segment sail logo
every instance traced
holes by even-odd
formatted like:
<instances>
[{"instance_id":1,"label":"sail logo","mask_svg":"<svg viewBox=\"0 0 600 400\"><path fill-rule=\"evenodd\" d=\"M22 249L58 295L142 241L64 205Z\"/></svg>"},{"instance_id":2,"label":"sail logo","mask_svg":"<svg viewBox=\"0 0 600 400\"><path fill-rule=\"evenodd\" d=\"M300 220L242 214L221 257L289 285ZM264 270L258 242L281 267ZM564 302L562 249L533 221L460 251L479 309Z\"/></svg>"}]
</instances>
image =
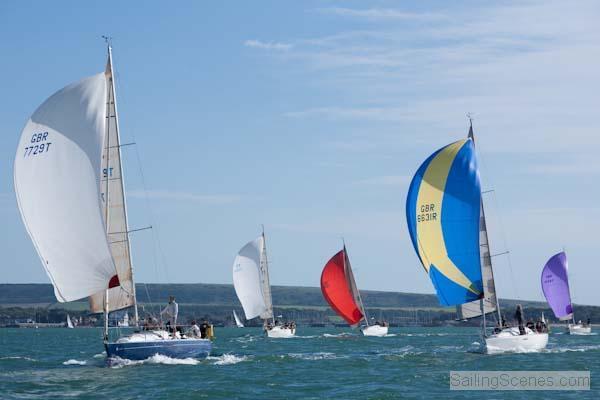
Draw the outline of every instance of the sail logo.
<instances>
[{"instance_id":1,"label":"sail logo","mask_svg":"<svg viewBox=\"0 0 600 400\"><path fill-rule=\"evenodd\" d=\"M437 211L437 206L433 203L426 204L421 204L419 209L419 213L417 213L417 223L422 222L437 221L438 216Z\"/></svg>"},{"instance_id":2,"label":"sail logo","mask_svg":"<svg viewBox=\"0 0 600 400\"><path fill-rule=\"evenodd\" d=\"M29 146L25 147L24 157L34 156L49 151L49 148L52 143L47 141L49 134L46 130L46 132L34 133L31 138Z\"/></svg>"},{"instance_id":3,"label":"sail logo","mask_svg":"<svg viewBox=\"0 0 600 400\"><path fill-rule=\"evenodd\" d=\"M240 263L236 263L238 264L235 264L234 268L234 272L239 272L243 269L242 268Z\"/></svg>"}]
</instances>

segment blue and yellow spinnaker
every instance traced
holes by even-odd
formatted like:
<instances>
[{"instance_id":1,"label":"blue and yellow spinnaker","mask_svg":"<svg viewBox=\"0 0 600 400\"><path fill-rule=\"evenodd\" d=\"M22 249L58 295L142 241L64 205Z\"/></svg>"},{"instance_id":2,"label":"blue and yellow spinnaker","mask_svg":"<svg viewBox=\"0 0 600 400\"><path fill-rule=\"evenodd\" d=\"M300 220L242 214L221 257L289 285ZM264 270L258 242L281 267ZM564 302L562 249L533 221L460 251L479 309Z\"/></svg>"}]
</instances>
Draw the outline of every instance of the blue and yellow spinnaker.
<instances>
[{"instance_id":1,"label":"blue and yellow spinnaker","mask_svg":"<svg viewBox=\"0 0 600 400\"><path fill-rule=\"evenodd\" d=\"M481 192L478 165L473 140L470 138L447 145L430 156L418 169L410 185L406 207L408 228L414 248L435 287L441 305L459 305L482 298L483 292L479 235Z\"/></svg>"}]
</instances>

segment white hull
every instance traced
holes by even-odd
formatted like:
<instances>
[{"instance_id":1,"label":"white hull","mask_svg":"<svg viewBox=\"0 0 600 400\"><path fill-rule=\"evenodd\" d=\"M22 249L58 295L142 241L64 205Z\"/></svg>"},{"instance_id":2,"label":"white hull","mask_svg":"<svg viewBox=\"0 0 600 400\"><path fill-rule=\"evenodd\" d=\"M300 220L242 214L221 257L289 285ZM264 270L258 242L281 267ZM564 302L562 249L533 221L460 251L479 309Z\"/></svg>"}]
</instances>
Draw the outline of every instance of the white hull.
<instances>
[{"instance_id":1,"label":"white hull","mask_svg":"<svg viewBox=\"0 0 600 400\"><path fill-rule=\"evenodd\" d=\"M281 326L275 326L271 328L266 330L267 336L270 338L291 338L295 336L296 330L295 328L285 328Z\"/></svg>"},{"instance_id":2,"label":"white hull","mask_svg":"<svg viewBox=\"0 0 600 400\"><path fill-rule=\"evenodd\" d=\"M548 333L537 333L528 328L525 328L526 334L520 336L518 327L510 327L512 328L507 328L496 334L493 334L485 338L486 352L489 354L508 352L529 352L542 350L547 346L548 338Z\"/></svg>"},{"instance_id":3,"label":"white hull","mask_svg":"<svg viewBox=\"0 0 600 400\"><path fill-rule=\"evenodd\" d=\"M569 324L568 327L568 333L572 335L590 335L591 333L591 326L586 326L579 324Z\"/></svg>"},{"instance_id":4,"label":"white hull","mask_svg":"<svg viewBox=\"0 0 600 400\"><path fill-rule=\"evenodd\" d=\"M364 336L369 336L382 337L387 335L388 333L388 326L372 325L371 326L367 326L362 328L361 330Z\"/></svg>"}]
</instances>

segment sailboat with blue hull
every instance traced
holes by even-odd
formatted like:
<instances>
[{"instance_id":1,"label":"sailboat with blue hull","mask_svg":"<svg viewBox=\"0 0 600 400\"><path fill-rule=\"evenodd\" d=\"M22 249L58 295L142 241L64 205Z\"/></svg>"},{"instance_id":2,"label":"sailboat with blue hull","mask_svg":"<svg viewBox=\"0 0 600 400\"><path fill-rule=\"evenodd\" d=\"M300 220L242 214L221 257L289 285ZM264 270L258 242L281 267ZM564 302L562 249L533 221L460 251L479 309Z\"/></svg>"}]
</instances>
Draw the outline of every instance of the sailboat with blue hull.
<instances>
[{"instance_id":1,"label":"sailboat with blue hull","mask_svg":"<svg viewBox=\"0 0 600 400\"><path fill-rule=\"evenodd\" d=\"M157 327L140 331L132 264L121 154L118 117L111 47L108 42L108 59L105 71L69 85L49 97L31 116L22 132L14 164L14 181L16 197L23 222L54 288L55 296L59 302L69 302L88 297L91 313L104 313L104 345L108 356L140 360L158 354L175 358L200 357L207 356L211 349L211 340L202 338L192 338L178 332L172 333ZM135 333L111 341L109 337L109 312L130 308L134 310Z\"/></svg>"}]
</instances>

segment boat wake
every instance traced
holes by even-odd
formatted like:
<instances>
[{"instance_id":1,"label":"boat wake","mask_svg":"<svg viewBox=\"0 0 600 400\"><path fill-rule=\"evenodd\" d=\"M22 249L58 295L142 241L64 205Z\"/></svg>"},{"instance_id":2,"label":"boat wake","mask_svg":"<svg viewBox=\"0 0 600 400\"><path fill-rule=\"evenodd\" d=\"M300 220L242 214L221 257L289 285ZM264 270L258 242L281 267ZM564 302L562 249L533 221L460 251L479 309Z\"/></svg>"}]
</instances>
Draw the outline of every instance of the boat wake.
<instances>
[{"instance_id":1,"label":"boat wake","mask_svg":"<svg viewBox=\"0 0 600 400\"><path fill-rule=\"evenodd\" d=\"M580 346L566 347L562 347L550 348L546 349L545 352L552 353L578 352L595 351L600 350L600 345L582 345Z\"/></svg>"},{"instance_id":2,"label":"boat wake","mask_svg":"<svg viewBox=\"0 0 600 400\"><path fill-rule=\"evenodd\" d=\"M192 358L179 359L173 358L164 355L156 354L144 360L134 360L124 359L117 357L113 357L108 360L109 366L112 368L119 368L138 365L147 364L179 365L196 365L200 363L200 361L196 359Z\"/></svg>"},{"instance_id":3,"label":"boat wake","mask_svg":"<svg viewBox=\"0 0 600 400\"><path fill-rule=\"evenodd\" d=\"M82 361L74 359L70 359L64 362L61 364L69 366L70 365L77 365L82 366L87 364L87 361Z\"/></svg>"},{"instance_id":4,"label":"boat wake","mask_svg":"<svg viewBox=\"0 0 600 400\"><path fill-rule=\"evenodd\" d=\"M223 354L223 355L216 357L211 356L207 357L207 360L214 361L213 365L233 365L248 360L248 356L238 356L231 354Z\"/></svg>"}]
</instances>

